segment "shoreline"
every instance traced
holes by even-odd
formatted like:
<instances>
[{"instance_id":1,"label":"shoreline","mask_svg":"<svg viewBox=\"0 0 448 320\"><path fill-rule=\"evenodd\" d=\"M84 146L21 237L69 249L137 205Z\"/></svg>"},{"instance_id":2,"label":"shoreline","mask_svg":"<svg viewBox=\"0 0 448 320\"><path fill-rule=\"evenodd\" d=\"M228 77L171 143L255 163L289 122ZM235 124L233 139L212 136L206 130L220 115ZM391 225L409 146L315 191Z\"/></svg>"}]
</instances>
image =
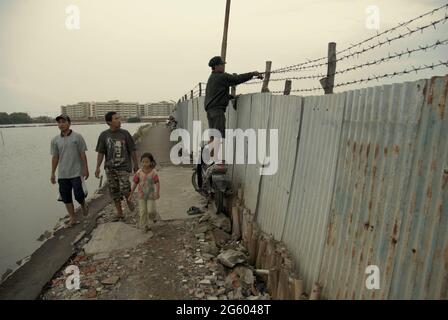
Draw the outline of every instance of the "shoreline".
<instances>
[{"instance_id":1,"label":"shoreline","mask_svg":"<svg viewBox=\"0 0 448 320\"><path fill-rule=\"evenodd\" d=\"M95 227L98 213L111 202L110 197L105 186L98 190L98 196L88 201L90 212L87 217L83 218L79 207L76 211L76 214L79 218L80 224L68 229L63 228L54 232L52 237L44 242L41 246L30 255L28 261L19 267L0 284L0 300L34 300L38 298L42 290L55 273L63 266L76 251L75 246L77 241L81 240L85 235L90 234Z\"/></svg>"}]
</instances>

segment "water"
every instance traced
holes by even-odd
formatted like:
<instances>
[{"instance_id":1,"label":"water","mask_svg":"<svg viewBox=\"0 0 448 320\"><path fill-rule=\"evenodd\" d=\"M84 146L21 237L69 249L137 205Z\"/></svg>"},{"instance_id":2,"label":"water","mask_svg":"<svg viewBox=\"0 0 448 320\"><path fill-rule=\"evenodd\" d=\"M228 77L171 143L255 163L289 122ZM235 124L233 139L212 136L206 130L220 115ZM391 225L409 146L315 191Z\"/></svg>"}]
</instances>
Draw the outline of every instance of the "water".
<instances>
[{"instance_id":1,"label":"water","mask_svg":"<svg viewBox=\"0 0 448 320\"><path fill-rule=\"evenodd\" d=\"M57 126L25 127L0 128L3 136L4 146L0 137L0 276L9 268L15 270L17 266L16 261L28 256L43 243L36 240L46 229L51 231L60 218L67 214L63 203L56 201L58 197L58 185L52 185L50 181L51 167L50 142L53 137L59 133ZM99 186L99 179L95 178L94 173L96 165L96 154L95 149L98 135L108 127L104 124L94 124L92 125L72 125L71 129L83 135L88 148L87 154L90 177L86 182L90 197ZM133 134L143 124L137 123L123 123L121 127ZM105 175L103 169L100 173L104 175L103 184L105 180Z\"/></svg>"}]
</instances>

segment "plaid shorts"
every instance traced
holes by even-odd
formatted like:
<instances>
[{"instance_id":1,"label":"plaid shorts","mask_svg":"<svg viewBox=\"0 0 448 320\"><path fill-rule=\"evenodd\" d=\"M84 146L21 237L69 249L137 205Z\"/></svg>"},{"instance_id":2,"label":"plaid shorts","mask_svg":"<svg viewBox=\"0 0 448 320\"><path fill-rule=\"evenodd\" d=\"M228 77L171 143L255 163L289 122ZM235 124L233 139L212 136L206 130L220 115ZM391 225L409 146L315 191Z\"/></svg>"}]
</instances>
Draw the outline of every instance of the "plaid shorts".
<instances>
[{"instance_id":1,"label":"plaid shorts","mask_svg":"<svg viewBox=\"0 0 448 320\"><path fill-rule=\"evenodd\" d=\"M129 180L130 174L128 171L122 170L106 169L106 175L110 194L114 201L120 201L124 198L129 195L131 189L131 185Z\"/></svg>"}]
</instances>

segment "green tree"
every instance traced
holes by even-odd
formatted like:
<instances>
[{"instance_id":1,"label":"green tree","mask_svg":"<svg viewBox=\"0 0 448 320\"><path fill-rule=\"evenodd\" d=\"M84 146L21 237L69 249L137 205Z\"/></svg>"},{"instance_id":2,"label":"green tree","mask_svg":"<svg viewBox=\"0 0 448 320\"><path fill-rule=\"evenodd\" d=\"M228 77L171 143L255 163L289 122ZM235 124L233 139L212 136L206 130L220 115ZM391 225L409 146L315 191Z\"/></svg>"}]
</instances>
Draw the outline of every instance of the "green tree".
<instances>
[{"instance_id":1,"label":"green tree","mask_svg":"<svg viewBox=\"0 0 448 320\"><path fill-rule=\"evenodd\" d=\"M9 116L8 113L4 112L0 112L0 124L11 124L11 121Z\"/></svg>"},{"instance_id":2,"label":"green tree","mask_svg":"<svg viewBox=\"0 0 448 320\"><path fill-rule=\"evenodd\" d=\"M127 119L127 122L130 123L134 123L141 122L141 121L139 117L131 117Z\"/></svg>"},{"instance_id":3,"label":"green tree","mask_svg":"<svg viewBox=\"0 0 448 320\"><path fill-rule=\"evenodd\" d=\"M23 124L32 123L32 120L30 116L26 113L21 112L17 112L15 113L11 113L9 116L11 123L16 124Z\"/></svg>"},{"instance_id":4,"label":"green tree","mask_svg":"<svg viewBox=\"0 0 448 320\"><path fill-rule=\"evenodd\" d=\"M36 117L32 119L33 123L53 123L54 121L54 119L47 116L40 116Z\"/></svg>"}]
</instances>

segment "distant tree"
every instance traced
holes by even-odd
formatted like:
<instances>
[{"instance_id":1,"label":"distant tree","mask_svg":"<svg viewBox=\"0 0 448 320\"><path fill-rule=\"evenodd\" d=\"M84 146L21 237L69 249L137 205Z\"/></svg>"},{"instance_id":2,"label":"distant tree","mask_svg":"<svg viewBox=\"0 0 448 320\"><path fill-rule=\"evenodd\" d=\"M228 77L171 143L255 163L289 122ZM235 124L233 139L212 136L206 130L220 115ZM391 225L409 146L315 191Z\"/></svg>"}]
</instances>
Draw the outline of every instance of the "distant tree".
<instances>
[{"instance_id":1,"label":"distant tree","mask_svg":"<svg viewBox=\"0 0 448 320\"><path fill-rule=\"evenodd\" d=\"M53 123L54 121L54 119L47 116L40 116L32 118L32 122L35 123Z\"/></svg>"},{"instance_id":2,"label":"distant tree","mask_svg":"<svg viewBox=\"0 0 448 320\"><path fill-rule=\"evenodd\" d=\"M138 117L131 117L127 119L127 122L130 123L136 123L141 122L141 119Z\"/></svg>"},{"instance_id":3,"label":"distant tree","mask_svg":"<svg viewBox=\"0 0 448 320\"><path fill-rule=\"evenodd\" d=\"M16 113L11 113L9 116L11 123L16 124L21 124L32 123L32 119L31 118L27 113L18 112Z\"/></svg>"},{"instance_id":4,"label":"distant tree","mask_svg":"<svg viewBox=\"0 0 448 320\"><path fill-rule=\"evenodd\" d=\"M9 115L5 112L0 112L0 124L11 124L11 121Z\"/></svg>"}]
</instances>

